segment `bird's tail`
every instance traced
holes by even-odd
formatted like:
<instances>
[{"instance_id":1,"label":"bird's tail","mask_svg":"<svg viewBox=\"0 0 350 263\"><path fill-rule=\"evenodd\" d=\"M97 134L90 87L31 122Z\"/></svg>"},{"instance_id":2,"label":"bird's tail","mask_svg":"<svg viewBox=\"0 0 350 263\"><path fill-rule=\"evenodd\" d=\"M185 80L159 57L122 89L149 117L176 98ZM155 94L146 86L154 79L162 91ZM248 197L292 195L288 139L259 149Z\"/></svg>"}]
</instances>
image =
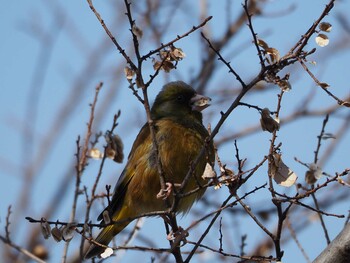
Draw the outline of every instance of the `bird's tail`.
<instances>
[{"instance_id":1,"label":"bird's tail","mask_svg":"<svg viewBox=\"0 0 350 263\"><path fill-rule=\"evenodd\" d=\"M98 235L95 239L96 242L103 245L107 246L113 238L116 235L124 229L128 224L129 223L125 223L121 224L111 225L104 228ZM85 254L84 258L87 259L97 256L101 254L105 251L106 248L98 245L96 244L91 243L86 253Z\"/></svg>"}]
</instances>

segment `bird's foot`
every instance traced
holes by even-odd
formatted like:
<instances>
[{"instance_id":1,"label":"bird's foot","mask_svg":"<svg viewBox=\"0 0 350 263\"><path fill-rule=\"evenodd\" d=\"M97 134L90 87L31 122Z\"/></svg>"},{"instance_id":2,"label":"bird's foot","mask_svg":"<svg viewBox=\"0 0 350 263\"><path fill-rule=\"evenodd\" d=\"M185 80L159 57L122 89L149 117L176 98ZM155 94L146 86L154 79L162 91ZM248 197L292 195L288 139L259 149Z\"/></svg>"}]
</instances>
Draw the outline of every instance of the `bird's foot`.
<instances>
[{"instance_id":1,"label":"bird's foot","mask_svg":"<svg viewBox=\"0 0 350 263\"><path fill-rule=\"evenodd\" d=\"M166 200L170 195L172 191L172 187L173 187L171 183L169 182L167 182L165 183L166 187L165 189L161 189L159 193L158 193L156 197L158 198L156 199L159 199Z\"/></svg>"},{"instance_id":2,"label":"bird's foot","mask_svg":"<svg viewBox=\"0 0 350 263\"><path fill-rule=\"evenodd\" d=\"M171 246L175 247L179 245L182 240L185 244L187 242L186 237L188 237L189 234L187 230L183 229L180 225L175 233L172 231L167 235L167 239L173 241L173 245Z\"/></svg>"}]
</instances>

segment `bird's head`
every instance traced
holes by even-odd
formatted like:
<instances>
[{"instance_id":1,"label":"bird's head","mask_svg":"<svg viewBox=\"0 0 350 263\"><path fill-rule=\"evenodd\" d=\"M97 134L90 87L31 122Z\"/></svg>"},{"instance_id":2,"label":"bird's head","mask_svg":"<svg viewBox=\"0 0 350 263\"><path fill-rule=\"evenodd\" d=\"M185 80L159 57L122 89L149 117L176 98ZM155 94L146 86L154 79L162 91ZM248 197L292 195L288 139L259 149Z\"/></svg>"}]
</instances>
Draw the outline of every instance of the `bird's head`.
<instances>
[{"instance_id":1,"label":"bird's head","mask_svg":"<svg viewBox=\"0 0 350 263\"><path fill-rule=\"evenodd\" d=\"M192 87L185 83L181 81L177 81L166 84L157 96L151 110L153 120L154 119L158 119L166 117L183 117L192 116L200 120L202 119L201 111L210 105L209 103L211 100L210 98L196 93L196 92Z\"/></svg>"}]
</instances>

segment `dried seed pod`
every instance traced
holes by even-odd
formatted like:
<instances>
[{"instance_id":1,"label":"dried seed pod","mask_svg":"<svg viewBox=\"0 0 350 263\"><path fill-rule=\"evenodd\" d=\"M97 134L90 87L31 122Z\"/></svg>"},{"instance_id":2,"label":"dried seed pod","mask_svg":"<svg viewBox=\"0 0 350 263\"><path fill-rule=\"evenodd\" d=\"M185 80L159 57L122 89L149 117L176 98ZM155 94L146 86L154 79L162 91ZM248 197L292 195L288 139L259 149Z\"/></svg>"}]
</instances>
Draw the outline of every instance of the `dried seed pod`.
<instances>
[{"instance_id":1,"label":"dried seed pod","mask_svg":"<svg viewBox=\"0 0 350 263\"><path fill-rule=\"evenodd\" d=\"M332 25L330 23L326 22L323 22L319 24L319 28L320 30L328 33L329 32L332 30Z\"/></svg>"},{"instance_id":2,"label":"dried seed pod","mask_svg":"<svg viewBox=\"0 0 350 263\"><path fill-rule=\"evenodd\" d=\"M264 108L261 113L261 116L260 123L263 131L268 131L271 133L272 133L279 130L280 126L278 119L271 118L270 111L268 108Z\"/></svg>"},{"instance_id":3,"label":"dried seed pod","mask_svg":"<svg viewBox=\"0 0 350 263\"><path fill-rule=\"evenodd\" d=\"M105 212L104 210L102 214L103 218L103 222L106 224L110 224L111 220L109 214L109 213L106 209Z\"/></svg>"},{"instance_id":4,"label":"dried seed pod","mask_svg":"<svg viewBox=\"0 0 350 263\"><path fill-rule=\"evenodd\" d=\"M127 80L131 81L133 78L135 74L135 70L134 72L130 67L125 67L124 69L124 73L127 79Z\"/></svg>"},{"instance_id":5,"label":"dried seed pod","mask_svg":"<svg viewBox=\"0 0 350 263\"><path fill-rule=\"evenodd\" d=\"M73 238L75 234L76 224L74 223L70 223L68 224L61 229L62 237L63 240L67 242L71 241Z\"/></svg>"},{"instance_id":6,"label":"dried seed pod","mask_svg":"<svg viewBox=\"0 0 350 263\"><path fill-rule=\"evenodd\" d=\"M328 45L329 43L329 39L327 35L323 34L318 34L318 35L315 39L315 40L318 46L319 45L320 47L324 47Z\"/></svg>"},{"instance_id":7,"label":"dried seed pod","mask_svg":"<svg viewBox=\"0 0 350 263\"><path fill-rule=\"evenodd\" d=\"M43 216L41 219L41 230L44 238L47 239L51 236L51 228L49 224L45 218Z\"/></svg>"},{"instance_id":8,"label":"dried seed pod","mask_svg":"<svg viewBox=\"0 0 350 263\"><path fill-rule=\"evenodd\" d=\"M312 184L316 183L316 181L322 177L322 171L320 167L319 167L314 163L310 164L309 165L309 169L305 174L305 180L307 184Z\"/></svg>"},{"instance_id":9,"label":"dried seed pod","mask_svg":"<svg viewBox=\"0 0 350 263\"><path fill-rule=\"evenodd\" d=\"M281 89L282 90L285 92L287 92L291 90L291 85L289 81L287 80L283 80L285 79L278 81L277 83L278 85Z\"/></svg>"},{"instance_id":10,"label":"dried seed pod","mask_svg":"<svg viewBox=\"0 0 350 263\"><path fill-rule=\"evenodd\" d=\"M57 227L54 227L51 231L52 236L56 242L60 242L62 239L62 234L61 230Z\"/></svg>"},{"instance_id":11,"label":"dried seed pod","mask_svg":"<svg viewBox=\"0 0 350 263\"><path fill-rule=\"evenodd\" d=\"M124 156L123 151L124 147L123 143L121 139L118 135L114 134L113 134L109 131L107 131L105 135L105 138L107 143L106 152L106 156L111 159L118 163L122 163L124 158Z\"/></svg>"},{"instance_id":12,"label":"dried seed pod","mask_svg":"<svg viewBox=\"0 0 350 263\"><path fill-rule=\"evenodd\" d=\"M143 34L143 31L138 27L134 24L132 27L132 31L134 35L135 34L137 38L140 38L138 39L142 38Z\"/></svg>"}]
</instances>

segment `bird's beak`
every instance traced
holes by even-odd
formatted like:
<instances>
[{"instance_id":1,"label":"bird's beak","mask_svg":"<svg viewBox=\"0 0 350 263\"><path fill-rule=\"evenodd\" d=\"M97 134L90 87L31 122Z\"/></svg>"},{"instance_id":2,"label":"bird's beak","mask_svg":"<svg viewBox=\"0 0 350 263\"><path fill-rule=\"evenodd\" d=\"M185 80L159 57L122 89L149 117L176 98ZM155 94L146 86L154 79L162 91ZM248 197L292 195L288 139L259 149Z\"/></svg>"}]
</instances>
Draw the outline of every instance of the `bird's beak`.
<instances>
[{"instance_id":1,"label":"bird's beak","mask_svg":"<svg viewBox=\"0 0 350 263\"><path fill-rule=\"evenodd\" d=\"M211 100L211 98L198 94L197 94L191 98L190 103L192 107L192 110L197 111L201 111L208 107Z\"/></svg>"}]
</instances>

